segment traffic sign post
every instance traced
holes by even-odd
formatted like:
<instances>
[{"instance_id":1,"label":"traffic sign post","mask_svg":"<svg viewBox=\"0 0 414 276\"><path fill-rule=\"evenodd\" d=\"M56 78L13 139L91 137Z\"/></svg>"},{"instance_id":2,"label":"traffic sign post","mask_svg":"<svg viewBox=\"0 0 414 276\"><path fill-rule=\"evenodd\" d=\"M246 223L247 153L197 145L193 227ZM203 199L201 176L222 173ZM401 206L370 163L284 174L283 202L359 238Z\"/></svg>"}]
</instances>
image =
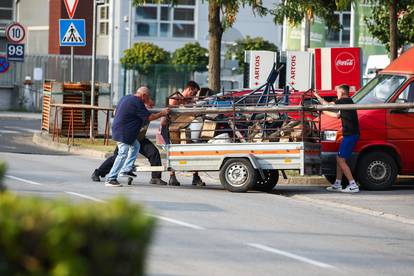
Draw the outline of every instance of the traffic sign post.
<instances>
[{"instance_id":1,"label":"traffic sign post","mask_svg":"<svg viewBox=\"0 0 414 276\"><path fill-rule=\"evenodd\" d=\"M25 37L25 28L20 24L16 22L11 22L6 28L6 32L5 30L6 36L8 41L12 43L19 43L23 41Z\"/></svg>"},{"instance_id":2,"label":"traffic sign post","mask_svg":"<svg viewBox=\"0 0 414 276\"><path fill-rule=\"evenodd\" d=\"M7 59L7 56L1 55L0 56L0 73L4 73L8 71L10 67L10 65Z\"/></svg>"},{"instance_id":3,"label":"traffic sign post","mask_svg":"<svg viewBox=\"0 0 414 276\"><path fill-rule=\"evenodd\" d=\"M8 43L7 46L7 57L8 61L11 61L24 62L25 45L23 44L14 44Z\"/></svg>"}]
</instances>

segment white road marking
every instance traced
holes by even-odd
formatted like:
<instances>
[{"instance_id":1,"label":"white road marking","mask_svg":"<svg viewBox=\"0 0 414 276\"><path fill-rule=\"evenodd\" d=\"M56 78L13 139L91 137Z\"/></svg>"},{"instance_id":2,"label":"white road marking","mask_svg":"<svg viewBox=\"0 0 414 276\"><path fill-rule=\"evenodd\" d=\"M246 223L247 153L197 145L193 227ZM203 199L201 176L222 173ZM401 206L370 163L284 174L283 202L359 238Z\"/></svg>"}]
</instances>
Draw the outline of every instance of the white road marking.
<instances>
[{"instance_id":1,"label":"white road marking","mask_svg":"<svg viewBox=\"0 0 414 276\"><path fill-rule=\"evenodd\" d=\"M206 230L203 227L189 223L182 221L162 216L150 214L147 215L149 215L159 219L165 221L182 226L193 229L200 230ZM91 200L96 202L105 203L108 201L103 200L87 195L74 192L64 191L64 193L72 195ZM29 184L43 186L44 184L39 183L32 181L9 175L5 175L5 177L13 179L24 182Z\"/></svg>"},{"instance_id":2,"label":"white road marking","mask_svg":"<svg viewBox=\"0 0 414 276\"><path fill-rule=\"evenodd\" d=\"M12 146L0 145L0 147L8 149L17 149L17 147Z\"/></svg>"},{"instance_id":3,"label":"white road marking","mask_svg":"<svg viewBox=\"0 0 414 276\"><path fill-rule=\"evenodd\" d=\"M247 245L262 250L280 255L297 260L303 262L316 266L324 268L335 268L334 266L324 263L317 261L298 255L284 251L263 245L254 243L247 243Z\"/></svg>"},{"instance_id":4,"label":"white road marking","mask_svg":"<svg viewBox=\"0 0 414 276\"><path fill-rule=\"evenodd\" d=\"M0 129L0 133L7 134L17 134L22 132L11 130Z\"/></svg>"},{"instance_id":5,"label":"white road marking","mask_svg":"<svg viewBox=\"0 0 414 276\"><path fill-rule=\"evenodd\" d=\"M90 196L78 193L65 191L65 193L76 196L87 199L97 202L104 203L108 202L104 200L103 200Z\"/></svg>"},{"instance_id":6,"label":"white road marking","mask_svg":"<svg viewBox=\"0 0 414 276\"><path fill-rule=\"evenodd\" d=\"M43 186L44 184L39 183L29 180L24 179L17 177L9 175L5 175L6 178L8 178L16 180L30 184L34 185Z\"/></svg>"},{"instance_id":7,"label":"white road marking","mask_svg":"<svg viewBox=\"0 0 414 276\"><path fill-rule=\"evenodd\" d=\"M182 226L198 230L206 230L203 227L192 224L178 220L173 219L157 215L150 215L161 220L165 221Z\"/></svg>"},{"instance_id":8,"label":"white road marking","mask_svg":"<svg viewBox=\"0 0 414 276\"><path fill-rule=\"evenodd\" d=\"M39 130L28 128L13 126L9 126L5 127L5 128L17 130L25 132L33 133L37 133L41 131Z\"/></svg>"}]
</instances>

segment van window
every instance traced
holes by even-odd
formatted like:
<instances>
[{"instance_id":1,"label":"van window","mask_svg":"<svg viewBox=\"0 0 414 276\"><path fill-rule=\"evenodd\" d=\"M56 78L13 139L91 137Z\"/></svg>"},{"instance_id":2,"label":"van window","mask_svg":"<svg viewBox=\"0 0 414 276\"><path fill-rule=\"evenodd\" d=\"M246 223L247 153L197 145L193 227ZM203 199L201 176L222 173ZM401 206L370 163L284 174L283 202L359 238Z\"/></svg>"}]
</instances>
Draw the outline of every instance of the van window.
<instances>
[{"instance_id":1,"label":"van window","mask_svg":"<svg viewBox=\"0 0 414 276\"><path fill-rule=\"evenodd\" d=\"M394 93L402 84L406 80L406 76L390 75L381 75L383 74L377 76L373 79L366 85L357 93L352 97L354 102L360 104L366 104L385 103Z\"/></svg>"},{"instance_id":2,"label":"van window","mask_svg":"<svg viewBox=\"0 0 414 276\"><path fill-rule=\"evenodd\" d=\"M414 82L413 82L410 84L401 92L396 101L396 103L404 103L411 102L413 101L414 87Z\"/></svg>"}]
</instances>

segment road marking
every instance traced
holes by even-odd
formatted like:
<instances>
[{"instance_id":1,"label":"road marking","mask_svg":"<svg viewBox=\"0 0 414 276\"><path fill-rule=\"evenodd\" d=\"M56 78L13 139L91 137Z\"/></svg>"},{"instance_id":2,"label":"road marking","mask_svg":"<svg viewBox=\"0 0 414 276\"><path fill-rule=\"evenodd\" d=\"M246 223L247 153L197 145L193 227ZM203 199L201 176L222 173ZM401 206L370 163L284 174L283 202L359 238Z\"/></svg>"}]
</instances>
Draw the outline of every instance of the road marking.
<instances>
[{"instance_id":1,"label":"road marking","mask_svg":"<svg viewBox=\"0 0 414 276\"><path fill-rule=\"evenodd\" d=\"M78 193L65 191L65 193L76 196L87 199L97 202L104 203L108 202L104 200L103 200L90 196Z\"/></svg>"},{"instance_id":2,"label":"road marking","mask_svg":"<svg viewBox=\"0 0 414 276\"><path fill-rule=\"evenodd\" d=\"M22 132L11 130L0 129L0 133L7 134L17 134Z\"/></svg>"},{"instance_id":3,"label":"road marking","mask_svg":"<svg viewBox=\"0 0 414 276\"><path fill-rule=\"evenodd\" d=\"M324 263L317 261L298 255L284 251L263 245L254 243L247 243L247 245L262 250L280 255L297 260L303 262L316 266L324 268L335 268L334 266Z\"/></svg>"},{"instance_id":4,"label":"road marking","mask_svg":"<svg viewBox=\"0 0 414 276\"><path fill-rule=\"evenodd\" d=\"M28 180L13 176L9 175L5 175L6 178L8 178L16 180L30 184L34 185L43 186L44 184L39 183L32 181Z\"/></svg>"},{"instance_id":5,"label":"road marking","mask_svg":"<svg viewBox=\"0 0 414 276\"><path fill-rule=\"evenodd\" d=\"M17 149L17 147L12 146L0 145L0 147L8 149Z\"/></svg>"},{"instance_id":6,"label":"road marking","mask_svg":"<svg viewBox=\"0 0 414 276\"><path fill-rule=\"evenodd\" d=\"M21 127L13 126L6 126L5 128L17 130L24 131L22 132L36 133L40 132L40 130L36 130L34 129Z\"/></svg>"},{"instance_id":7,"label":"road marking","mask_svg":"<svg viewBox=\"0 0 414 276\"><path fill-rule=\"evenodd\" d=\"M192 224L178 220L169 218L162 216L150 214L152 216L161 220L165 221L182 226L197 230L205 230L205 228Z\"/></svg>"}]
</instances>

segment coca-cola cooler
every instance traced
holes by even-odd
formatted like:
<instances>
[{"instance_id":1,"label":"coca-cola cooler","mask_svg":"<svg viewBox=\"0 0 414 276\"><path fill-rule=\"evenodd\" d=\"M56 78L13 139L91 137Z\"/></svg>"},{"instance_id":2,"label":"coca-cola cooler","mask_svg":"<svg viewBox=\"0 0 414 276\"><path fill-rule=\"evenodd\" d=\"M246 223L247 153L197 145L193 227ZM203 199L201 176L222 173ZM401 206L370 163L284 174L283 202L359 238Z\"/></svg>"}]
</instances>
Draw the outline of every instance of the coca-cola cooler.
<instances>
[{"instance_id":1,"label":"coca-cola cooler","mask_svg":"<svg viewBox=\"0 0 414 276\"><path fill-rule=\"evenodd\" d=\"M349 85L351 91L357 91L360 89L362 81L361 68L361 48L314 48L314 56L315 80L314 85L317 90L334 90L336 86L343 84Z\"/></svg>"}]
</instances>

